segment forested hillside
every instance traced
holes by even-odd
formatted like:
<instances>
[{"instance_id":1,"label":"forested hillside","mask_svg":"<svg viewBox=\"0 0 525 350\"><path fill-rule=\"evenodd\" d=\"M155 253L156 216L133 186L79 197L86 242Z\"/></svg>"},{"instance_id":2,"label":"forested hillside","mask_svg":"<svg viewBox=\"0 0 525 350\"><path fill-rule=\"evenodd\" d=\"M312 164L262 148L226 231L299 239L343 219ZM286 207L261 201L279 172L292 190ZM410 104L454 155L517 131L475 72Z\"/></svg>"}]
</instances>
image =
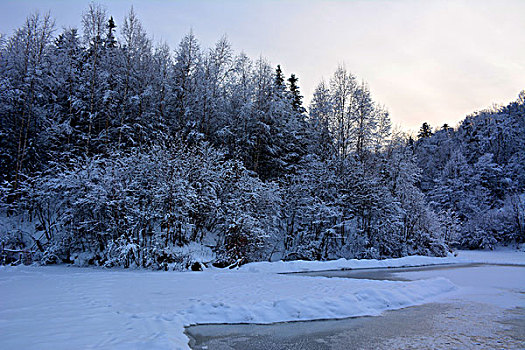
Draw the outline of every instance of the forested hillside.
<instances>
[{"instance_id":1,"label":"forested hillside","mask_svg":"<svg viewBox=\"0 0 525 350\"><path fill-rule=\"evenodd\" d=\"M525 242L524 224L525 152L525 92L513 103L469 116L457 129L447 127L435 132L426 124L416 140L392 129L387 109L373 100L368 86L340 65L327 82L318 84L308 110L303 105L298 78L265 60L234 52L226 38L222 38L211 48L202 48L192 31L183 37L176 48L152 42L133 10L118 24L99 5L92 5L82 14L82 29L57 29L49 16L32 15L13 35L0 37L0 171L1 190L0 237L4 264L21 258L46 263L68 263L161 268L187 268L200 261L224 267L256 260L285 259L382 258L416 254L445 256L449 246L486 247L498 242Z\"/></svg>"},{"instance_id":2,"label":"forested hillside","mask_svg":"<svg viewBox=\"0 0 525 350\"><path fill-rule=\"evenodd\" d=\"M444 228L447 236L453 237L448 242L470 248L481 248L492 247L498 242L525 242L525 91L522 91L516 101L504 106L498 106L472 114L464 119L456 130L445 125L433 134L427 123L421 128L418 141L414 144L419 166L422 170L421 187L433 209L437 212L446 213L448 220Z\"/></svg>"}]
</instances>

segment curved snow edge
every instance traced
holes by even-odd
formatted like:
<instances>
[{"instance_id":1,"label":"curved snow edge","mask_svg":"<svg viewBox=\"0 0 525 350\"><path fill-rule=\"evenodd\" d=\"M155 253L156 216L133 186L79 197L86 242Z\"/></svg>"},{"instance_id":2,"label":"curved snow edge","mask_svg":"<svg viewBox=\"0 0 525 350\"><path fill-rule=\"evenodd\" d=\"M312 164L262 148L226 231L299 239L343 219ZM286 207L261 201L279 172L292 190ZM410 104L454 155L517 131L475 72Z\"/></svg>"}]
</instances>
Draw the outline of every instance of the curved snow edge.
<instances>
[{"instance_id":1,"label":"curved snow edge","mask_svg":"<svg viewBox=\"0 0 525 350\"><path fill-rule=\"evenodd\" d=\"M329 261L305 261L301 260L291 261L261 262L256 262L247 264L240 267L238 271L250 272L292 273L296 272L319 271L349 269L381 268L404 267L413 267L434 265L449 264L479 263L496 264L525 265L525 252L513 249L502 249L504 248L493 251L469 251L461 250L456 252L455 255L450 254L446 257L412 256L380 260L374 259L341 259Z\"/></svg>"},{"instance_id":2,"label":"curved snow edge","mask_svg":"<svg viewBox=\"0 0 525 350\"><path fill-rule=\"evenodd\" d=\"M256 262L247 264L240 267L239 271L254 272L262 272L285 273L315 271L350 269L379 268L394 267L412 267L432 265L461 263L466 262L452 255L445 257L411 256L400 258L396 258L380 260L374 259L346 259L342 258L337 260L327 261L305 261L301 260L291 261L261 262Z\"/></svg>"},{"instance_id":3,"label":"curved snow edge","mask_svg":"<svg viewBox=\"0 0 525 350\"><path fill-rule=\"evenodd\" d=\"M430 302L443 294L456 290L456 286L446 278L434 278L430 279L407 282L397 282L384 281L384 286L376 287L367 287L348 293L320 298L316 297L290 298L273 301L264 300L257 303L245 305L220 302L204 302L193 305L182 313L185 317L184 326L199 324L250 323L263 324L292 321L303 321L325 319L338 319L361 316L376 316L387 310L393 310L422 304ZM185 342L177 344L177 348L189 350L188 339L184 334Z\"/></svg>"}]
</instances>

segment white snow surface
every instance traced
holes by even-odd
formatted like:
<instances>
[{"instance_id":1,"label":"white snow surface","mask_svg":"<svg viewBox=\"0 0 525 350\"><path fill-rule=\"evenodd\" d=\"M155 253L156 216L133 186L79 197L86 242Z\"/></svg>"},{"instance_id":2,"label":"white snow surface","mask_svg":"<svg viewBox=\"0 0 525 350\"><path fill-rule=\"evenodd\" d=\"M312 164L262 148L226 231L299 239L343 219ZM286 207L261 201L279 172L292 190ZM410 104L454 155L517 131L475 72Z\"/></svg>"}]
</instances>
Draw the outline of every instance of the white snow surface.
<instances>
[{"instance_id":1,"label":"white snow surface","mask_svg":"<svg viewBox=\"0 0 525 350\"><path fill-rule=\"evenodd\" d=\"M521 245L520 250L510 247L497 247L493 250L463 250L457 251L457 261L462 262L480 263L493 264L517 265L521 266L525 265L525 245Z\"/></svg>"},{"instance_id":2,"label":"white snow surface","mask_svg":"<svg viewBox=\"0 0 525 350\"><path fill-rule=\"evenodd\" d=\"M525 252L511 248L499 247L494 250L476 251L460 250L445 257L413 256L409 256L401 258L380 260L372 259L341 259L329 261L300 261L302 260L293 261L257 262L244 265L239 269L246 271L253 272L266 272L283 273L332 270L349 269L378 268L405 267L413 267L431 265L447 264L470 263L508 264L515 265L525 265Z\"/></svg>"},{"instance_id":3,"label":"white snow surface","mask_svg":"<svg viewBox=\"0 0 525 350\"><path fill-rule=\"evenodd\" d=\"M251 263L241 266L240 270L252 272L262 272L285 273L315 271L337 270L346 269L381 268L400 267L408 267L457 263L459 260L451 254L447 257L409 256L401 258L380 260L372 259L346 259L342 258L337 260L325 261L304 261L300 260L292 261L260 262Z\"/></svg>"},{"instance_id":4,"label":"white snow surface","mask_svg":"<svg viewBox=\"0 0 525 350\"><path fill-rule=\"evenodd\" d=\"M269 323L283 321L340 318L363 315L377 315L386 310L426 303L458 292L456 285L443 277L412 281L381 281L274 274L283 264L271 263L278 268L270 272L254 272L253 266L268 266L264 264L256 264L232 271L211 269L201 272L158 272L139 270L109 270L61 266L39 267L0 267L0 349L188 349L188 340L184 333L184 326L199 323ZM427 265L434 258L412 257L374 262L360 261L360 267L376 267L367 265L379 263L383 266L405 266L409 263ZM461 252L457 258L450 257L438 261L461 260ZM321 263L325 269L334 267L328 263ZM525 262L521 251L521 263ZM314 264L307 264L318 270ZM339 260L331 264L341 264Z\"/></svg>"},{"instance_id":5,"label":"white snow surface","mask_svg":"<svg viewBox=\"0 0 525 350\"><path fill-rule=\"evenodd\" d=\"M482 303L504 308L513 308L525 305L525 276L522 271L523 267L511 266L484 265L475 267L452 269L448 269L437 271L419 271L396 273L399 277L411 280L419 280L427 278L434 278L438 275L454 283L458 288L453 292L437 297L435 301L452 300L459 300Z\"/></svg>"}]
</instances>

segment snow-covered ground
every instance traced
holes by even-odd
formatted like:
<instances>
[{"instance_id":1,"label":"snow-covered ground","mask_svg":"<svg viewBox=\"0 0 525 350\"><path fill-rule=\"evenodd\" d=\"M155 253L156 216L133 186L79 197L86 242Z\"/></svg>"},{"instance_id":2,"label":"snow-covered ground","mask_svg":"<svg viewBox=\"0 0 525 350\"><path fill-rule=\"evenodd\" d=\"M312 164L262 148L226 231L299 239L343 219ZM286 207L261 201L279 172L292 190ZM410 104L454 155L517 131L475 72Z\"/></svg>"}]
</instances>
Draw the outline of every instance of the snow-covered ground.
<instances>
[{"instance_id":1,"label":"snow-covered ground","mask_svg":"<svg viewBox=\"0 0 525 350\"><path fill-rule=\"evenodd\" d=\"M290 271L282 266L291 266L301 272L308 266L313 270L340 268L338 264L350 264L342 267L374 267L427 265L439 262L444 263L467 262L461 251L457 257L439 258L416 257L378 261L341 261L321 263L264 263L252 264L235 271L209 270L202 272L158 272L134 270L108 270L59 266L45 267L0 267L0 349L186 349L188 341L183 332L185 325L200 323L237 323L241 322L266 323L281 321L347 317L361 315L376 315L385 310L430 302L459 292L457 286L446 278L434 278L407 282L362 280L274 274L275 272ZM499 252L498 263L509 263L525 265L525 252ZM487 255L470 254L467 259L489 259Z\"/></svg>"},{"instance_id":2,"label":"snow-covered ground","mask_svg":"<svg viewBox=\"0 0 525 350\"><path fill-rule=\"evenodd\" d=\"M250 349L255 350L278 349L300 349L304 350L337 349L387 350L394 349L524 349L525 340L525 266L461 264L415 268L349 270L313 272L313 274L334 277L381 279L402 279L417 280L427 278L445 277L458 286L456 291L444 294L434 302L398 310L385 311L380 317L362 317L310 322L276 323L271 325L236 324L232 325L198 325L187 329L193 349Z\"/></svg>"},{"instance_id":3,"label":"snow-covered ground","mask_svg":"<svg viewBox=\"0 0 525 350\"><path fill-rule=\"evenodd\" d=\"M460 250L446 257L411 256L395 259L386 259L382 260L368 259L364 260L352 259L341 259L330 261L295 261L259 262L243 265L240 269L244 271L257 272L269 272L280 273L333 270L346 269L378 268L401 267L409 267L444 264L471 263L507 264L516 265L525 265L525 252L511 248L503 247L499 247L495 250L489 251L476 251Z\"/></svg>"},{"instance_id":4,"label":"snow-covered ground","mask_svg":"<svg viewBox=\"0 0 525 350\"><path fill-rule=\"evenodd\" d=\"M461 250L457 252L457 260L462 261L476 263L498 264L517 265L525 265L525 245L522 245L520 251L510 247L498 247L494 250Z\"/></svg>"}]
</instances>

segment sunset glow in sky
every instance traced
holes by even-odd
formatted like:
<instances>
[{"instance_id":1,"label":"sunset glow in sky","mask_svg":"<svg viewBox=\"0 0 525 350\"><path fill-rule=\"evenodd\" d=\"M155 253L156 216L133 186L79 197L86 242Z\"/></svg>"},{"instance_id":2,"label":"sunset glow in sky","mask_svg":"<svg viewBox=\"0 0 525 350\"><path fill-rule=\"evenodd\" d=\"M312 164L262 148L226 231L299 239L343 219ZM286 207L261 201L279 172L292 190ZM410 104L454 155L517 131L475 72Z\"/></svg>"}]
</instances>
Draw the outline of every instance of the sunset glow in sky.
<instances>
[{"instance_id":1,"label":"sunset glow in sky","mask_svg":"<svg viewBox=\"0 0 525 350\"><path fill-rule=\"evenodd\" d=\"M104 5L119 26L132 4L147 31L156 40L165 41L174 49L183 35L192 28L203 47L208 47L226 33L236 52L245 51L251 58L267 57L273 65L281 64L285 75L296 74L307 103L321 78L328 80L339 64L343 63L353 74L369 83L375 100L389 108L393 123L414 131L425 121L434 126L440 126L444 123L455 125L468 114L496 103L505 103L516 99L520 90L525 88L525 0L482 1L415 1L411 0L389 1L261 1L185 1L136 1L115 0L98 2ZM0 5L0 32L9 35L22 24L26 16L35 11L45 12L49 10L56 21L58 30L65 26L80 26L81 14L90 2L82 0L69 1L49 0L1 0Z\"/></svg>"}]
</instances>

